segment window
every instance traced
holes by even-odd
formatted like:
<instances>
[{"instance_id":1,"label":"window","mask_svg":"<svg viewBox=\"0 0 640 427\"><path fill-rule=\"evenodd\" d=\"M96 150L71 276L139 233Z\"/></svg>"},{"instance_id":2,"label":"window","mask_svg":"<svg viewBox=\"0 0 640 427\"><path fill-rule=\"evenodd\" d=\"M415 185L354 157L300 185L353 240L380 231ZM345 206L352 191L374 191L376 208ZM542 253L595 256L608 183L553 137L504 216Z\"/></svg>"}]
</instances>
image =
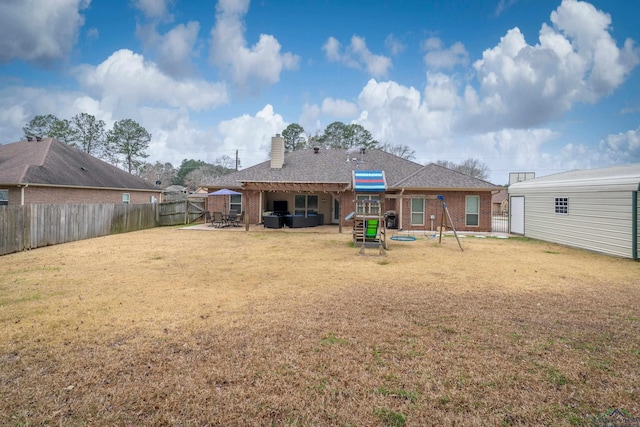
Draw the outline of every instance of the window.
<instances>
[{"instance_id":1,"label":"window","mask_svg":"<svg viewBox=\"0 0 640 427\"><path fill-rule=\"evenodd\" d=\"M8 189L0 189L0 205L8 205L8 198L9 194Z\"/></svg>"},{"instance_id":2,"label":"window","mask_svg":"<svg viewBox=\"0 0 640 427\"><path fill-rule=\"evenodd\" d=\"M479 226L479 196L466 196L466 208L465 212L466 226Z\"/></svg>"},{"instance_id":3,"label":"window","mask_svg":"<svg viewBox=\"0 0 640 427\"><path fill-rule=\"evenodd\" d=\"M424 198L411 198L411 225L424 225L425 213L424 209L425 203Z\"/></svg>"},{"instance_id":4,"label":"window","mask_svg":"<svg viewBox=\"0 0 640 427\"><path fill-rule=\"evenodd\" d=\"M296 194L294 202L294 214L307 216L310 214L318 214L318 195L314 195Z\"/></svg>"},{"instance_id":5,"label":"window","mask_svg":"<svg viewBox=\"0 0 640 427\"><path fill-rule=\"evenodd\" d=\"M128 193L123 193L122 196L122 203L125 204L129 204L130 202L130 194Z\"/></svg>"},{"instance_id":6,"label":"window","mask_svg":"<svg viewBox=\"0 0 640 427\"><path fill-rule=\"evenodd\" d=\"M568 198L566 197L556 197L555 200L555 213L558 214L568 214Z\"/></svg>"},{"instance_id":7,"label":"window","mask_svg":"<svg viewBox=\"0 0 640 427\"><path fill-rule=\"evenodd\" d=\"M238 214L242 212L242 196L241 194L235 195L231 194L233 195L230 195L230 203L229 207L230 211L234 211Z\"/></svg>"},{"instance_id":8,"label":"window","mask_svg":"<svg viewBox=\"0 0 640 427\"><path fill-rule=\"evenodd\" d=\"M379 194L356 194L356 210L358 214L375 215L379 215L380 213Z\"/></svg>"}]
</instances>

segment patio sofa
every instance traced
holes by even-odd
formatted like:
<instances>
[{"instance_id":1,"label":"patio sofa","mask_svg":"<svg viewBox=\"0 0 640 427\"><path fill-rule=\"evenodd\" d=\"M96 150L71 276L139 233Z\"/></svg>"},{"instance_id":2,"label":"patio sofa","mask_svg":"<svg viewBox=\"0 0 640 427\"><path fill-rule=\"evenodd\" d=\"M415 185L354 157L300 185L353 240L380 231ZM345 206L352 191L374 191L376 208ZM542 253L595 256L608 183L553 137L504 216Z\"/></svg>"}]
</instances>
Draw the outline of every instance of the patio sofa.
<instances>
[{"instance_id":1,"label":"patio sofa","mask_svg":"<svg viewBox=\"0 0 640 427\"><path fill-rule=\"evenodd\" d=\"M295 228L315 227L324 224L324 214L312 214L305 217L304 215L285 215L285 223L288 227Z\"/></svg>"},{"instance_id":2,"label":"patio sofa","mask_svg":"<svg viewBox=\"0 0 640 427\"><path fill-rule=\"evenodd\" d=\"M263 216L263 224L265 228L281 228L284 226L285 222L285 217L281 215L265 215L267 216Z\"/></svg>"}]
</instances>

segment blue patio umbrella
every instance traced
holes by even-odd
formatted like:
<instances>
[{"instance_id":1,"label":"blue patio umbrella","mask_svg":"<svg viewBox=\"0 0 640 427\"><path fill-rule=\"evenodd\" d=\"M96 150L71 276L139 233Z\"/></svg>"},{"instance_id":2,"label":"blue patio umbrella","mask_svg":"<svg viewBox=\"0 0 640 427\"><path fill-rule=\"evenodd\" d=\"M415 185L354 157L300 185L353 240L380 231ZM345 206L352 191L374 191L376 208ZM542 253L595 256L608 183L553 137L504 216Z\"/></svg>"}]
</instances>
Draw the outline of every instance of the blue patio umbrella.
<instances>
[{"instance_id":1,"label":"blue patio umbrella","mask_svg":"<svg viewBox=\"0 0 640 427\"><path fill-rule=\"evenodd\" d=\"M234 191L229 189L224 188L222 189L211 192L206 195L211 196L226 196L237 195L241 195L242 193ZM222 210L226 211L227 202L224 203L224 209ZM229 203L230 205L230 200Z\"/></svg>"}]
</instances>

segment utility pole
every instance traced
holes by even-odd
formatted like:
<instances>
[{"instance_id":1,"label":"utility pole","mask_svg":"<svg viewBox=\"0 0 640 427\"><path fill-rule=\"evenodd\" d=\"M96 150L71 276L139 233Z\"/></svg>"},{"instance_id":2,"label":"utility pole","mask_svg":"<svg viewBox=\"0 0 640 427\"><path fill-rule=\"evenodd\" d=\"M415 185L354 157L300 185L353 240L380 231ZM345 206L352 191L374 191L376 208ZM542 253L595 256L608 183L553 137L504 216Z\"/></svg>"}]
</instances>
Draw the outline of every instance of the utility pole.
<instances>
[{"instance_id":1,"label":"utility pole","mask_svg":"<svg viewBox=\"0 0 640 427\"><path fill-rule=\"evenodd\" d=\"M238 149L236 149L235 152L235 170L238 171L239 158L238 157Z\"/></svg>"}]
</instances>

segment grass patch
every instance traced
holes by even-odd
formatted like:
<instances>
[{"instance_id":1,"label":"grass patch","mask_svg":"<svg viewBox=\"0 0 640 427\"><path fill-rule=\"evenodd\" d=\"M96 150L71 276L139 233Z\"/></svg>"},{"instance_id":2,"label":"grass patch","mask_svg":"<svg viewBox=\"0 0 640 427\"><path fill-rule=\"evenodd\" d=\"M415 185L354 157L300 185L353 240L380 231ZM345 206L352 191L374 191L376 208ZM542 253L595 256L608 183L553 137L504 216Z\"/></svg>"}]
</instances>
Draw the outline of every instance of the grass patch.
<instances>
[{"instance_id":1,"label":"grass patch","mask_svg":"<svg viewBox=\"0 0 640 427\"><path fill-rule=\"evenodd\" d=\"M406 400L413 403L418 399L420 393L407 391L402 389L389 389L381 387L377 389L377 393L378 393L384 396L391 397L402 400Z\"/></svg>"},{"instance_id":2,"label":"grass patch","mask_svg":"<svg viewBox=\"0 0 640 427\"><path fill-rule=\"evenodd\" d=\"M386 426L391 427L401 427L405 426L406 422L406 417L404 414L385 408L377 408L374 410L374 414L385 423Z\"/></svg>"},{"instance_id":3,"label":"grass patch","mask_svg":"<svg viewBox=\"0 0 640 427\"><path fill-rule=\"evenodd\" d=\"M301 425L344 426L355 425L588 425L587 414L603 414L609 404L627 408L637 417L640 412L634 388L640 368L640 337L637 333L638 263L553 245L510 239L465 239L463 253L453 238L433 247L429 241L406 244L390 242L387 265L364 261L351 246L351 234L201 231L173 229L144 230L49 247L0 257L0 286L0 378L2 382L0 425ZM562 252L551 258L543 250Z\"/></svg>"},{"instance_id":4,"label":"grass patch","mask_svg":"<svg viewBox=\"0 0 640 427\"><path fill-rule=\"evenodd\" d=\"M321 341L323 344L336 345L334 344L343 345L348 344L348 340L346 339L341 338L337 337L335 333L332 332L322 337Z\"/></svg>"}]
</instances>

